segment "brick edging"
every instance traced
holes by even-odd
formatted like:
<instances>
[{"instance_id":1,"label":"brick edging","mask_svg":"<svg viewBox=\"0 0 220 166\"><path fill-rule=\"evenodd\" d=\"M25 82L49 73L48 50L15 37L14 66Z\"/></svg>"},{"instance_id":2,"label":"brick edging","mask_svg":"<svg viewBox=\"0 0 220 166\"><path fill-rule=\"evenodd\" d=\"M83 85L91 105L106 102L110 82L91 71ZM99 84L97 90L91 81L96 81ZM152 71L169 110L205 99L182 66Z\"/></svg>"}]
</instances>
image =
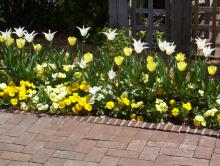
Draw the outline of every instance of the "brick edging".
<instances>
[{"instance_id":1,"label":"brick edging","mask_svg":"<svg viewBox=\"0 0 220 166\"><path fill-rule=\"evenodd\" d=\"M90 123L94 123L101 124L119 126L130 127L144 129L155 130L167 132L184 133L194 134L198 135L207 136L213 137L220 138L220 131L211 129L203 128L204 129L192 128L190 126L184 125L177 125L165 123L153 123L137 121L133 121L129 120L112 118L108 117L88 116L68 116L68 118L72 118L73 120L82 121ZM14 113L17 114L27 114L25 115L31 114L33 115L34 114L40 117L44 117L49 116L47 117L51 116L45 113L32 112L28 112L17 110L8 110L0 109L0 112ZM65 116L64 114L63 118Z\"/></svg>"}]
</instances>

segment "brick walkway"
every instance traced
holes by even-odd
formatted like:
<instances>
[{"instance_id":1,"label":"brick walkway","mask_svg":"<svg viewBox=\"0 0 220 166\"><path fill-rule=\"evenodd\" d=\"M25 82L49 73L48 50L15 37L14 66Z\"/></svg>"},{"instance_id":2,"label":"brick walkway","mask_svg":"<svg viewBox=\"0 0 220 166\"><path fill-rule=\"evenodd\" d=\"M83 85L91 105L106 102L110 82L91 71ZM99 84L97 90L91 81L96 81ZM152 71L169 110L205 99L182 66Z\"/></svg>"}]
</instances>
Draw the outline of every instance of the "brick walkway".
<instances>
[{"instance_id":1,"label":"brick walkway","mask_svg":"<svg viewBox=\"0 0 220 166\"><path fill-rule=\"evenodd\" d=\"M118 126L107 125L83 122L63 117L43 117L39 118L34 115L27 115L7 113L0 113L0 166L43 166L41 165L50 166L145 166L156 165L160 166L183 165L203 166L207 165L216 166L220 166L220 140L216 138L196 135L148 130Z\"/></svg>"}]
</instances>

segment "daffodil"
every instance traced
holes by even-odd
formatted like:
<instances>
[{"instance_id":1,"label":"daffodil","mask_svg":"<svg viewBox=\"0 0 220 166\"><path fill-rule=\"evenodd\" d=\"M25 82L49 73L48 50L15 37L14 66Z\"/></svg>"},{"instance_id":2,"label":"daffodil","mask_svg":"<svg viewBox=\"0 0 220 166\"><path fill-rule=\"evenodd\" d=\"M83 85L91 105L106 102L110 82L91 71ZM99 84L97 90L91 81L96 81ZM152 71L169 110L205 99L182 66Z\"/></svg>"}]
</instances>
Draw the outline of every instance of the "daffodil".
<instances>
[{"instance_id":1,"label":"daffodil","mask_svg":"<svg viewBox=\"0 0 220 166\"><path fill-rule=\"evenodd\" d=\"M118 56L114 58L114 62L117 63L115 64L119 66L123 63L124 57L120 56Z\"/></svg>"},{"instance_id":2,"label":"daffodil","mask_svg":"<svg viewBox=\"0 0 220 166\"><path fill-rule=\"evenodd\" d=\"M103 32L106 36L108 39L108 40L112 41L113 39L114 41L116 34L117 36L116 29L111 31L109 28L108 32Z\"/></svg>"},{"instance_id":3,"label":"daffodil","mask_svg":"<svg viewBox=\"0 0 220 166\"><path fill-rule=\"evenodd\" d=\"M141 40L138 40L138 41L134 39L133 38L134 43L133 44L135 52L139 54L145 49L149 47L146 47L147 43L141 42Z\"/></svg>"},{"instance_id":4,"label":"daffodil","mask_svg":"<svg viewBox=\"0 0 220 166\"><path fill-rule=\"evenodd\" d=\"M34 31L30 33L26 32L24 34L24 39L29 43L33 42L34 38L37 34L38 33L34 33L36 32Z\"/></svg>"},{"instance_id":5,"label":"daffodil","mask_svg":"<svg viewBox=\"0 0 220 166\"><path fill-rule=\"evenodd\" d=\"M129 57L130 56L131 56L133 51L131 47L125 47L123 50L124 55Z\"/></svg>"},{"instance_id":6,"label":"daffodil","mask_svg":"<svg viewBox=\"0 0 220 166\"><path fill-rule=\"evenodd\" d=\"M209 66L208 69L208 73L211 75L215 75L215 74L217 71L217 67L215 66Z\"/></svg>"},{"instance_id":7,"label":"daffodil","mask_svg":"<svg viewBox=\"0 0 220 166\"><path fill-rule=\"evenodd\" d=\"M16 39L16 43L18 48L20 49L24 47L25 45L25 41L26 43L25 39L19 38L21 39Z\"/></svg>"},{"instance_id":8,"label":"daffodil","mask_svg":"<svg viewBox=\"0 0 220 166\"><path fill-rule=\"evenodd\" d=\"M86 37L88 33L88 31L92 28L90 27L86 27L85 29L84 24L82 28L78 27L77 27L80 31L82 37Z\"/></svg>"},{"instance_id":9,"label":"daffodil","mask_svg":"<svg viewBox=\"0 0 220 166\"><path fill-rule=\"evenodd\" d=\"M76 42L77 38L73 37L68 37L68 42L70 46L74 46Z\"/></svg>"},{"instance_id":10,"label":"daffodil","mask_svg":"<svg viewBox=\"0 0 220 166\"><path fill-rule=\"evenodd\" d=\"M56 32L51 32L50 29L48 33L43 32L44 35L47 41L51 42L53 40L54 36L57 32L55 31Z\"/></svg>"}]
</instances>

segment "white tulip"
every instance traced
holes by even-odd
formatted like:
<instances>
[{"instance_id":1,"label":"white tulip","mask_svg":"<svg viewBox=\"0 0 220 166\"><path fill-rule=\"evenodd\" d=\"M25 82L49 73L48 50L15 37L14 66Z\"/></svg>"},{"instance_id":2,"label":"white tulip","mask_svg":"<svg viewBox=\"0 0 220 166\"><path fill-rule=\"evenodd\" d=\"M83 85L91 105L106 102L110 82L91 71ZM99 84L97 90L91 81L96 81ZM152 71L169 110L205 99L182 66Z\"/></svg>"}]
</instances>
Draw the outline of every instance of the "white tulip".
<instances>
[{"instance_id":1,"label":"white tulip","mask_svg":"<svg viewBox=\"0 0 220 166\"><path fill-rule=\"evenodd\" d=\"M142 52L144 48L145 49L149 47L144 46L148 43L141 42L141 40L138 40L138 41L134 39L133 38L134 44L133 42L134 50L137 52L135 53L139 53L138 54Z\"/></svg>"},{"instance_id":2,"label":"white tulip","mask_svg":"<svg viewBox=\"0 0 220 166\"><path fill-rule=\"evenodd\" d=\"M163 41L163 42L160 40L159 39L158 45L160 50L162 51L166 51L166 47L169 46L170 43L166 41Z\"/></svg>"},{"instance_id":3,"label":"white tulip","mask_svg":"<svg viewBox=\"0 0 220 166\"><path fill-rule=\"evenodd\" d=\"M112 30L108 30L108 32L103 32L107 37L109 41L110 39L110 41L114 40L116 35L117 35L116 30L117 29L114 30L110 31Z\"/></svg>"},{"instance_id":4,"label":"white tulip","mask_svg":"<svg viewBox=\"0 0 220 166\"><path fill-rule=\"evenodd\" d=\"M165 51L166 49L166 54L169 55L173 54L175 51L176 45L173 44L175 43L170 43L170 44L166 46Z\"/></svg>"},{"instance_id":5,"label":"white tulip","mask_svg":"<svg viewBox=\"0 0 220 166\"><path fill-rule=\"evenodd\" d=\"M209 46L205 46L203 49L203 53L205 57L207 57L211 55L211 53L216 49L211 49L211 47Z\"/></svg>"},{"instance_id":6,"label":"white tulip","mask_svg":"<svg viewBox=\"0 0 220 166\"><path fill-rule=\"evenodd\" d=\"M116 72L112 71L114 70L112 68L108 73L109 79L111 80L115 78L116 76Z\"/></svg>"},{"instance_id":7,"label":"white tulip","mask_svg":"<svg viewBox=\"0 0 220 166\"><path fill-rule=\"evenodd\" d=\"M6 41L7 39L11 37L12 32L10 28L9 30L7 30L4 32L0 31L2 35L4 40Z\"/></svg>"},{"instance_id":8,"label":"white tulip","mask_svg":"<svg viewBox=\"0 0 220 166\"><path fill-rule=\"evenodd\" d=\"M15 31L13 33L17 35L19 38L23 37L25 32L26 32L24 29L24 27L20 27L18 28L14 28Z\"/></svg>"},{"instance_id":9,"label":"white tulip","mask_svg":"<svg viewBox=\"0 0 220 166\"><path fill-rule=\"evenodd\" d=\"M210 45L212 43L206 43L206 39L202 39L198 37L199 38L195 39L196 41L196 45L197 43L198 50L201 50L206 46Z\"/></svg>"},{"instance_id":10,"label":"white tulip","mask_svg":"<svg viewBox=\"0 0 220 166\"><path fill-rule=\"evenodd\" d=\"M50 29L48 33L43 32L44 35L47 41L48 40L50 43L53 39L56 32L57 33L56 31L52 33L51 33Z\"/></svg>"},{"instance_id":11,"label":"white tulip","mask_svg":"<svg viewBox=\"0 0 220 166\"><path fill-rule=\"evenodd\" d=\"M38 34L34 32L36 31L34 31L29 34L28 32L24 32L24 39L29 43L31 43L34 39L34 37Z\"/></svg>"},{"instance_id":12,"label":"white tulip","mask_svg":"<svg viewBox=\"0 0 220 166\"><path fill-rule=\"evenodd\" d=\"M82 36L85 37L87 36L88 32L91 28L92 27L89 27L85 28L83 24L83 28L77 27L79 29Z\"/></svg>"}]
</instances>

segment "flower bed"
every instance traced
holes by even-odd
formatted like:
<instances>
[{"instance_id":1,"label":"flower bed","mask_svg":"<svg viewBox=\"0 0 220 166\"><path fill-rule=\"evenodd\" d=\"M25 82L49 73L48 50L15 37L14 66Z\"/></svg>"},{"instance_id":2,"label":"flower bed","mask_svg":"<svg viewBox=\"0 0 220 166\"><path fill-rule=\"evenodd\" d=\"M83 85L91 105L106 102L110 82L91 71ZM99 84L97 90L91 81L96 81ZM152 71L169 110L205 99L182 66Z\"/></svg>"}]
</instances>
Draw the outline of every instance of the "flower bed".
<instances>
[{"instance_id":1,"label":"flower bed","mask_svg":"<svg viewBox=\"0 0 220 166\"><path fill-rule=\"evenodd\" d=\"M11 31L1 32L0 39L0 75L1 79L0 86L0 106L5 109L10 107L26 111L33 110L55 114L84 115L105 115L113 117L129 119L136 121L161 122L193 125L199 128L205 127L219 129L220 119L220 79L216 76L217 66L209 65L208 58L213 50L206 41L199 38L196 41L198 48L197 53L203 53L205 58L195 55L186 55L182 53L175 53L176 46L172 43L164 41L158 40L158 43L160 51L149 50L141 40L133 40L133 45L131 38L121 32L110 31L103 33L107 38L106 42L97 49L96 55L84 51L84 44L88 36L89 28L78 28L82 36L82 45L78 45L76 51L72 51L77 41L76 37L69 37L67 40L70 46L60 51L58 51L52 48L52 43L55 33L43 33L49 42L48 46L43 46L38 43L34 43L35 32L29 34L21 28L15 29L16 37L16 42ZM166 56L166 61L163 60L162 56Z\"/></svg>"}]
</instances>

